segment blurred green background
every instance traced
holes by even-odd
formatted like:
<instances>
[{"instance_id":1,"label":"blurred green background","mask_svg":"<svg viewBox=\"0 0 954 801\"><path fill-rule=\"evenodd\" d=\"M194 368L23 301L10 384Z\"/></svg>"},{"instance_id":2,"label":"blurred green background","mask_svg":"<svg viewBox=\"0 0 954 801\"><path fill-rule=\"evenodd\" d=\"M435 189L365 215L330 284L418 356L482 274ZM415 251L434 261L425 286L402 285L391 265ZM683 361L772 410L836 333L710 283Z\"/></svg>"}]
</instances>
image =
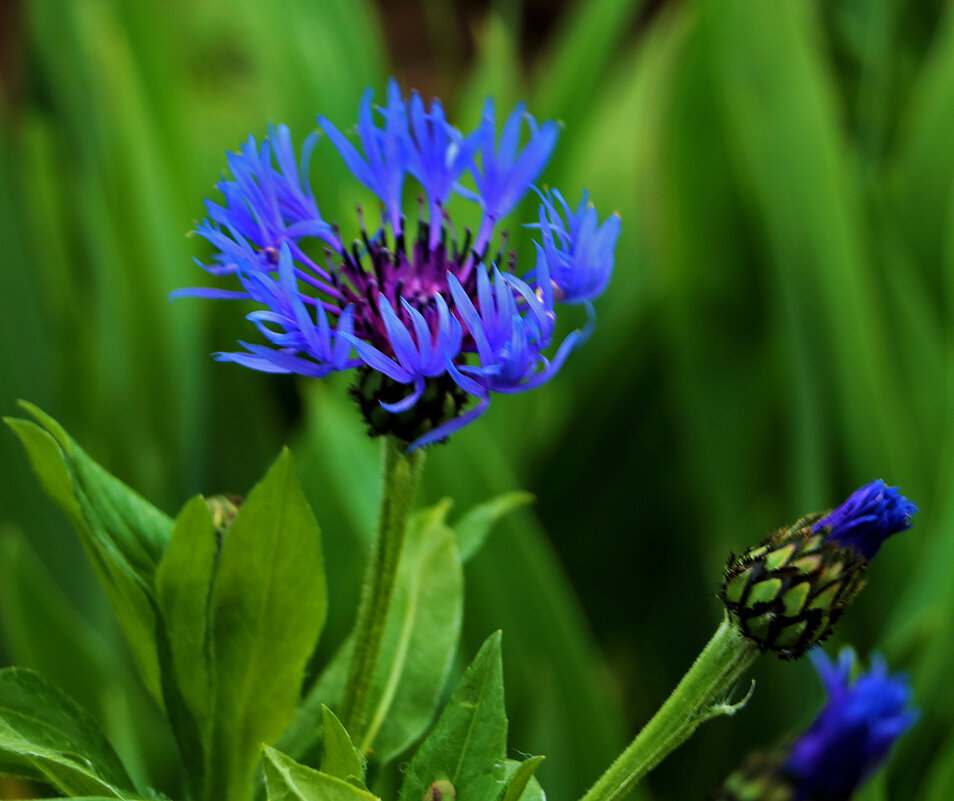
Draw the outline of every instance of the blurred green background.
<instances>
[{"instance_id":1,"label":"blurred green background","mask_svg":"<svg viewBox=\"0 0 954 801\"><path fill-rule=\"evenodd\" d=\"M725 0L460 3L352 0L37 0L0 2L0 243L0 410L9 415L23 396L57 417L97 460L171 513L193 493L246 492L286 441L293 447L324 532L333 606L321 653L329 653L349 626L378 491L378 447L364 438L341 381L295 381L214 363L208 355L248 332L236 305L189 300L167 303L169 291L204 280L191 260L203 246L186 236L225 165L224 153L272 121L288 122L299 141L319 112L347 127L366 84L382 89L389 73L426 94L441 94L457 124L472 125L486 93L565 123L558 151L543 180L575 198L586 187L603 213L615 208L624 219L614 282L600 303L597 333L544 390L496 400L487 417L430 454L425 494L455 496L460 509L499 490L529 488L539 502L498 529L469 569L463 656L470 657L490 630L503 628L512 750L550 756L539 775L552 801L573 801L666 695L719 621L715 589L725 556L809 510L824 509L875 476L901 486L923 509L913 530L889 542L829 649L848 641L866 655L875 648L912 677L923 717L863 799L954 799L954 579L954 7L936 0ZM5 660L44 671L101 719L124 758L155 785L175 794L175 751L128 668L128 655L71 530L39 489L13 434L0 434L0 646ZM757 691L744 713L709 724L646 781L643 799L702 799L748 750L806 725L822 697L809 665L764 660L756 667ZM351 220L356 188L325 142L314 159L313 182L326 217ZM533 215L527 207L509 224L513 233Z\"/></svg>"}]
</instances>

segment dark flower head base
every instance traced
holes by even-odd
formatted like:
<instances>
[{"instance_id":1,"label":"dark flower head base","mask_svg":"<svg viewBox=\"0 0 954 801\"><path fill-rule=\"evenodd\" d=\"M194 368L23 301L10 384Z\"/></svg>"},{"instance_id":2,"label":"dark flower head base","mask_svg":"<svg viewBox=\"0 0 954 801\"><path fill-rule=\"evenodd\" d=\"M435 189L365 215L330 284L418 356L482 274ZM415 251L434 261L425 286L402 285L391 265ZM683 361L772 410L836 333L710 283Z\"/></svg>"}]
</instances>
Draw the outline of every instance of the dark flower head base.
<instances>
[{"instance_id":1,"label":"dark flower head base","mask_svg":"<svg viewBox=\"0 0 954 801\"><path fill-rule=\"evenodd\" d=\"M519 393L550 380L591 329L594 317L591 301L604 291L612 272L620 219L615 214L601 223L586 194L574 210L559 192L541 192L533 264L519 275L515 260L506 265L491 248L500 223L529 191L551 157L560 129L552 120L538 125L520 103L508 117L498 138L494 102L486 101L480 125L466 136L448 123L439 100L427 107L415 91L406 101L392 79L385 108L373 108L370 89L360 103L357 133L362 153L329 121L319 116L319 128L334 145L356 179L380 199L383 209L380 227L368 231L362 218L360 238L349 244L321 214L308 180L308 162L320 135L310 134L297 159L287 126L274 127L260 145L251 136L242 150L227 157L232 178L219 184L225 203L207 202L209 217L196 230L219 250L207 272L237 277L242 290L186 289L172 294L253 300L265 307L247 315L269 344L240 343L245 351L216 356L261 371L322 377L332 372L360 369L354 393L373 432L401 436L413 449L445 438L486 411L492 393ZM482 212L475 236L468 229L459 240L444 208L454 192L475 202ZM585 329L554 341L558 304L584 304L590 321ZM423 192L416 235L406 232L402 201L408 177L415 179ZM462 185L467 174L473 189Z\"/></svg>"}]
</instances>

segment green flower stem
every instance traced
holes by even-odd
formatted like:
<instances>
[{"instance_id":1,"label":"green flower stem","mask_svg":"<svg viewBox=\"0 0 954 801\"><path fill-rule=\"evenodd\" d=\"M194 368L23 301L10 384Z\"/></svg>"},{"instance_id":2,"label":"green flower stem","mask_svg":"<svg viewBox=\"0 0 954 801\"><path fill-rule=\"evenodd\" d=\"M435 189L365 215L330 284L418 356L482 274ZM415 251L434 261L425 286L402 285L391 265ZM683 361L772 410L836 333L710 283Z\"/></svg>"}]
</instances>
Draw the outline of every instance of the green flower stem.
<instances>
[{"instance_id":1,"label":"green flower stem","mask_svg":"<svg viewBox=\"0 0 954 801\"><path fill-rule=\"evenodd\" d=\"M664 758L689 738L701 723L712 717L733 712L735 707L720 704L733 684L753 663L761 651L754 643L742 635L737 626L726 616L714 635L667 700L631 743L583 797L581 801L612 801L622 797Z\"/></svg>"},{"instance_id":2,"label":"green flower stem","mask_svg":"<svg viewBox=\"0 0 954 801\"><path fill-rule=\"evenodd\" d=\"M350 664L340 718L354 742L361 742L368 695L375 673L392 597L408 519L424 460L423 449L408 455L402 443L389 437L384 442L384 481L377 536L374 542L363 588L355 630L355 645Z\"/></svg>"}]
</instances>

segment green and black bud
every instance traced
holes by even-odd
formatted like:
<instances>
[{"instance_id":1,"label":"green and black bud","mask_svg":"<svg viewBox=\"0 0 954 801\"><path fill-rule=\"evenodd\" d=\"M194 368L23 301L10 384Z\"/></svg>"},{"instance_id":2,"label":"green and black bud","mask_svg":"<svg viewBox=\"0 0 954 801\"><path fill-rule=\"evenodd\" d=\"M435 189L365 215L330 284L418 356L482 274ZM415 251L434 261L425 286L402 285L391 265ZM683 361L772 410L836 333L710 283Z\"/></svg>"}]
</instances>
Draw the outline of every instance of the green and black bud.
<instances>
[{"instance_id":1,"label":"green and black bud","mask_svg":"<svg viewBox=\"0 0 954 801\"><path fill-rule=\"evenodd\" d=\"M742 633L765 650L772 650L784 659L796 659L829 635L845 608L862 587L867 560L855 548L842 546L829 538L830 531L826 525L814 530L824 515L812 515L802 519L790 528L781 530L739 557L730 556L720 594L721 599Z\"/></svg>"},{"instance_id":2,"label":"green and black bud","mask_svg":"<svg viewBox=\"0 0 954 801\"><path fill-rule=\"evenodd\" d=\"M794 801L796 787L782 774L782 756L777 754L771 755L760 752L756 752L749 755L738 770L734 772L726 779L718 793L713 797L713 801Z\"/></svg>"},{"instance_id":3,"label":"green and black bud","mask_svg":"<svg viewBox=\"0 0 954 801\"><path fill-rule=\"evenodd\" d=\"M371 368L362 367L357 370L356 381L350 391L368 425L368 433L373 437L384 435L393 436L406 443L411 443L446 422L460 415L464 407L472 398L459 387L447 373L428 379L422 395L410 409L395 414L382 407L380 403L397 404L413 392L413 387L396 381Z\"/></svg>"}]
</instances>

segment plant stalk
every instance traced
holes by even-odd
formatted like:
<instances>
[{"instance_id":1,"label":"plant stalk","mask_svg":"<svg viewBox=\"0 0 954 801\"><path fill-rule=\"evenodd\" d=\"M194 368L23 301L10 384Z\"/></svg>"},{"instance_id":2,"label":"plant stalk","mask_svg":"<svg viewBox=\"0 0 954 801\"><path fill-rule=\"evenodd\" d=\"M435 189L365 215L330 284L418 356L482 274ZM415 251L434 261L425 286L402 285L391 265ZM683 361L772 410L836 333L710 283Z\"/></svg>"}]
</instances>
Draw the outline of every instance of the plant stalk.
<instances>
[{"instance_id":1,"label":"plant stalk","mask_svg":"<svg viewBox=\"0 0 954 801\"><path fill-rule=\"evenodd\" d=\"M384 479L377 533L366 573L355 628L355 644L351 659L340 718L354 742L360 742L363 732L368 696L375 673L392 598L409 515L424 461L423 449L408 455L402 443L389 437L384 440Z\"/></svg>"},{"instance_id":2,"label":"plant stalk","mask_svg":"<svg viewBox=\"0 0 954 801\"><path fill-rule=\"evenodd\" d=\"M707 719L723 714L732 714L738 707L723 702L731 687L748 669L760 653L758 646L742 635L738 628L726 615L714 635L670 696L632 742L587 792L580 801L614 801L624 796L655 766L690 737L698 726Z\"/></svg>"}]
</instances>

